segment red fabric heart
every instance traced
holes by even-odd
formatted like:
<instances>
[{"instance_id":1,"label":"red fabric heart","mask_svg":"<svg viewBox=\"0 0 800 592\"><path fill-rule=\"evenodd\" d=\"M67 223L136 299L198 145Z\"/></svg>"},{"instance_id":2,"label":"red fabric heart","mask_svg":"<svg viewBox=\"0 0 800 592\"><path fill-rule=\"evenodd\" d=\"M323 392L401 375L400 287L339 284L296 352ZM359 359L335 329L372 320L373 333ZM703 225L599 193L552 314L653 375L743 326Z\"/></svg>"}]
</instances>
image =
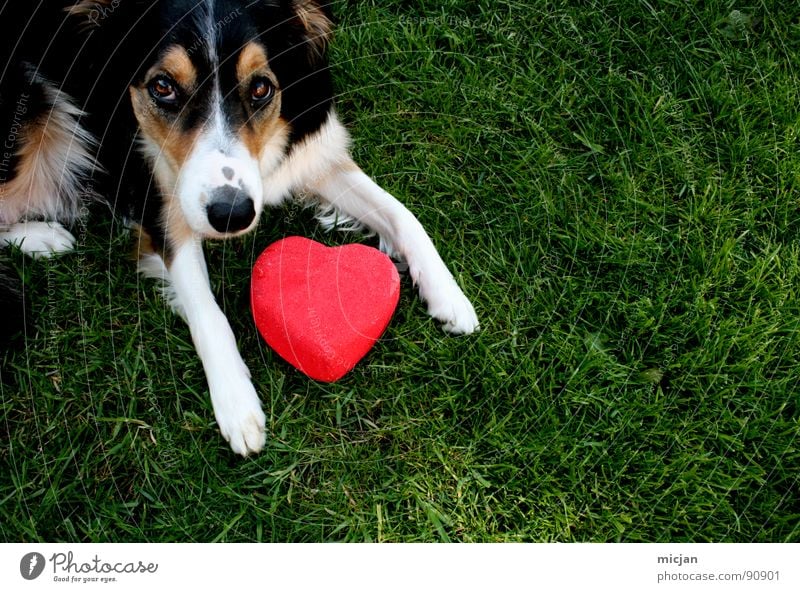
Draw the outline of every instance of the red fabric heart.
<instances>
[{"instance_id":1,"label":"red fabric heart","mask_svg":"<svg viewBox=\"0 0 800 592\"><path fill-rule=\"evenodd\" d=\"M366 354L385 330L398 304L400 282L398 273L390 258L376 249L358 244L332 248L302 237L290 237L272 244L259 257L254 266L251 288L251 304L256 325L263 338L282 358L313 379L333 383L351 370Z\"/></svg>"}]
</instances>

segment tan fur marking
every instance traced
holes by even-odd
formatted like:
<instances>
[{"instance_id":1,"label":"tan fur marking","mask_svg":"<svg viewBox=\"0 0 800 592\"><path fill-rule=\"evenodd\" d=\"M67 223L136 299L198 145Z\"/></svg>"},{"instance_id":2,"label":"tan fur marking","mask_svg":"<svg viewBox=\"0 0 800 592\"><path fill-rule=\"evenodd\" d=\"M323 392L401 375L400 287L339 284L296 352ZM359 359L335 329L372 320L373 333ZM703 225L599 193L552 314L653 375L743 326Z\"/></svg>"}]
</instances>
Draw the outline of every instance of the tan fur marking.
<instances>
[{"instance_id":1,"label":"tan fur marking","mask_svg":"<svg viewBox=\"0 0 800 592\"><path fill-rule=\"evenodd\" d=\"M93 11L104 8L106 9L112 5L113 0L81 0L72 6L64 9L70 14L81 16L88 16Z\"/></svg>"},{"instance_id":2,"label":"tan fur marking","mask_svg":"<svg viewBox=\"0 0 800 592\"><path fill-rule=\"evenodd\" d=\"M196 70L186 50L178 45L171 47L165 54L161 61L160 66L157 70L163 70L168 74L184 89L191 91L195 87L197 75ZM159 72L151 70L148 79Z\"/></svg>"},{"instance_id":3,"label":"tan fur marking","mask_svg":"<svg viewBox=\"0 0 800 592\"><path fill-rule=\"evenodd\" d=\"M295 0L295 10L297 15L307 32L309 41L310 49L319 55L323 54L331 37L333 29L333 24L321 9L316 1L310 0Z\"/></svg>"},{"instance_id":4,"label":"tan fur marking","mask_svg":"<svg viewBox=\"0 0 800 592\"><path fill-rule=\"evenodd\" d=\"M165 264L168 268L171 266L173 254L183 245L194 238L194 233L186 221L177 198L173 193L164 194L162 210L162 222L169 247L163 257Z\"/></svg>"},{"instance_id":5,"label":"tan fur marking","mask_svg":"<svg viewBox=\"0 0 800 592\"><path fill-rule=\"evenodd\" d=\"M64 10L68 15L76 17L83 20L83 25L88 28L99 26L101 22L115 10L121 0L82 0L71 6L65 7Z\"/></svg>"},{"instance_id":6,"label":"tan fur marking","mask_svg":"<svg viewBox=\"0 0 800 592\"><path fill-rule=\"evenodd\" d=\"M257 121L253 121L253 125L245 126L241 131L239 135L250 153L256 160L260 160L261 154L267 144L280 138L280 143L285 144L288 139L291 129L288 123L281 117L277 117L280 113L280 107L278 107L274 113ZM279 97L275 97L275 102L279 102Z\"/></svg>"},{"instance_id":7,"label":"tan fur marking","mask_svg":"<svg viewBox=\"0 0 800 592\"><path fill-rule=\"evenodd\" d=\"M147 90L143 88L131 87L130 92L132 104L141 132L146 140L159 147L161 154L167 158L174 169L179 170L187 159L197 138L197 129L186 133L162 117L150 98Z\"/></svg>"},{"instance_id":8,"label":"tan fur marking","mask_svg":"<svg viewBox=\"0 0 800 592\"><path fill-rule=\"evenodd\" d=\"M148 255L159 254L157 249L149 233L139 224L134 224L132 230L134 237L134 245L131 255L134 260L138 260Z\"/></svg>"},{"instance_id":9,"label":"tan fur marking","mask_svg":"<svg viewBox=\"0 0 800 592\"><path fill-rule=\"evenodd\" d=\"M179 169L174 169L166 158L158 158L155 163L153 168L155 180L162 198L162 209L160 213L160 226L164 231L166 242L163 252L156 251L161 257L167 267L171 264L172 254L183 244L192 238L194 234L185 219L178 199L175 193ZM158 147L149 140L144 140L144 149L152 155L158 152ZM140 256L145 257L148 253L142 247Z\"/></svg>"},{"instance_id":10,"label":"tan fur marking","mask_svg":"<svg viewBox=\"0 0 800 592\"><path fill-rule=\"evenodd\" d=\"M248 125L243 127L240 131L240 138L254 158L258 159L266 144L280 134L284 134L288 137L289 130L287 122L280 118L281 95L279 90L271 103L252 116ZM249 42L240 53L237 64L237 76L244 93L249 92L248 87L250 81L254 75L265 76L275 84L276 77L269 67L268 59L264 48L261 44L254 42Z\"/></svg>"},{"instance_id":11,"label":"tan fur marking","mask_svg":"<svg viewBox=\"0 0 800 592\"><path fill-rule=\"evenodd\" d=\"M186 160L198 136L198 130L184 132L177 126L168 121L153 103L146 87L130 86L130 93L133 109L143 135L146 140L159 147L176 171L180 169ZM184 48L176 45L169 48L158 63L150 69L144 78L148 81L160 73L167 73L185 89L191 91L196 83L197 72L188 54Z\"/></svg>"},{"instance_id":12,"label":"tan fur marking","mask_svg":"<svg viewBox=\"0 0 800 592\"><path fill-rule=\"evenodd\" d=\"M143 141L150 158L155 159L154 175L163 199L161 217L168 248L161 255L168 268L171 262L171 254L181 245L193 237L193 233L185 219L175 191L179 173L191 153L199 134L199 129L185 132L178 126L166 120L153 103L146 88L130 87L131 101ZM165 71L164 62L151 70L152 76L159 71ZM173 60L182 60L178 54L170 52ZM174 75L171 69L169 75Z\"/></svg>"},{"instance_id":13,"label":"tan fur marking","mask_svg":"<svg viewBox=\"0 0 800 592\"><path fill-rule=\"evenodd\" d=\"M37 173L38 155L42 149L47 147L45 136L45 127L40 124L34 124L24 132L20 148L17 154L20 159L16 175L8 182L0 186L0 223L13 224L26 216L33 209L32 196L40 196L44 198L51 189L48 187L40 187L43 181Z\"/></svg>"},{"instance_id":14,"label":"tan fur marking","mask_svg":"<svg viewBox=\"0 0 800 592\"><path fill-rule=\"evenodd\" d=\"M18 152L19 164L15 177L0 186L0 223L11 224L26 218L41 216L49 220L59 220L70 222L76 219L80 205L78 181L79 169L88 170L94 162L87 149L87 144L91 142L88 135L77 126L74 117L80 112L65 100L56 108L27 125L22 136Z\"/></svg>"},{"instance_id":15,"label":"tan fur marking","mask_svg":"<svg viewBox=\"0 0 800 592\"><path fill-rule=\"evenodd\" d=\"M269 69L266 53L262 45L255 42L249 42L243 49L239 55L237 66L237 77L240 82L245 82L255 73L266 73Z\"/></svg>"}]
</instances>

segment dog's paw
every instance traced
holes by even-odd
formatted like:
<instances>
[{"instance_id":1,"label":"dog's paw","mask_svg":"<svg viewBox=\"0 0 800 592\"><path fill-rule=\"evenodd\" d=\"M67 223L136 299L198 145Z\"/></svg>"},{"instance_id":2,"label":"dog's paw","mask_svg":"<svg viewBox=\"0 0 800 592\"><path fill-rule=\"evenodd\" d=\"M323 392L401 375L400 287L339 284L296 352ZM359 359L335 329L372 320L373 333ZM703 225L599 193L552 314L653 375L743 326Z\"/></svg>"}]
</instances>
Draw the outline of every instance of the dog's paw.
<instances>
[{"instance_id":1,"label":"dog's paw","mask_svg":"<svg viewBox=\"0 0 800 592\"><path fill-rule=\"evenodd\" d=\"M441 284L423 296L428 306L428 313L433 317L443 322L443 330L453 334L470 334L479 329L479 322L473 306L453 279L449 278Z\"/></svg>"},{"instance_id":2,"label":"dog's paw","mask_svg":"<svg viewBox=\"0 0 800 592\"><path fill-rule=\"evenodd\" d=\"M244 456L262 451L266 441L265 429L266 418L262 410L260 401L250 380L244 377L233 380L229 379L225 385L218 384L213 387L211 393L215 415L221 434L230 445L232 450L237 454Z\"/></svg>"},{"instance_id":3,"label":"dog's paw","mask_svg":"<svg viewBox=\"0 0 800 592\"><path fill-rule=\"evenodd\" d=\"M16 224L0 233L0 241L6 244L18 246L23 253L34 258L41 257L48 257L73 250L76 242L72 234L57 222L40 222L30 221Z\"/></svg>"}]
</instances>

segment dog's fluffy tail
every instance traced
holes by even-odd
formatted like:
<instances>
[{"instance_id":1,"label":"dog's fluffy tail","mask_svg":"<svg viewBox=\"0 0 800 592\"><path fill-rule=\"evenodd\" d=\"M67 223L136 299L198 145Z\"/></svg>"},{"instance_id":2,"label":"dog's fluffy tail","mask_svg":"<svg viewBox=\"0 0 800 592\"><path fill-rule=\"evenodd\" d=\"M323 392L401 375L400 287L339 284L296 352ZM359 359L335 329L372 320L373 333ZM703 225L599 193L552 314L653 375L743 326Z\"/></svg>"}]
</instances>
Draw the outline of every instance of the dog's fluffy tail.
<instances>
[{"instance_id":1,"label":"dog's fluffy tail","mask_svg":"<svg viewBox=\"0 0 800 592\"><path fill-rule=\"evenodd\" d=\"M21 278L0 261L0 346L7 345L24 330L26 310Z\"/></svg>"}]
</instances>

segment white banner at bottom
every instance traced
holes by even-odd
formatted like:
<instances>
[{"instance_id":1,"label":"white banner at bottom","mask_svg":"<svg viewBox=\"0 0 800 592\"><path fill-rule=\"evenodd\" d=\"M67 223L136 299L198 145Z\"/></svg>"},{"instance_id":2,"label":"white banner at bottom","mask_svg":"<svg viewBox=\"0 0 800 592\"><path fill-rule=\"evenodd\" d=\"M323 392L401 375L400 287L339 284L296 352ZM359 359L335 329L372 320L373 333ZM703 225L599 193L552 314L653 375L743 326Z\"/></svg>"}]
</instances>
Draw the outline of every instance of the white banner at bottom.
<instances>
[{"instance_id":1,"label":"white banner at bottom","mask_svg":"<svg viewBox=\"0 0 800 592\"><path fill-rule=\"evenodd\" d=\"M74 590L79 592L105 590L114 592L170 589L233 592L245 586L261 591L312 590L359 592L381 590L448 591L496 590L505 591L578 590L613 589L617 591L676 590L800 591L800 545L794 544L418 544L375 545L362 544L0 544L0 591Z\"/></svg>"}]
</instances>

